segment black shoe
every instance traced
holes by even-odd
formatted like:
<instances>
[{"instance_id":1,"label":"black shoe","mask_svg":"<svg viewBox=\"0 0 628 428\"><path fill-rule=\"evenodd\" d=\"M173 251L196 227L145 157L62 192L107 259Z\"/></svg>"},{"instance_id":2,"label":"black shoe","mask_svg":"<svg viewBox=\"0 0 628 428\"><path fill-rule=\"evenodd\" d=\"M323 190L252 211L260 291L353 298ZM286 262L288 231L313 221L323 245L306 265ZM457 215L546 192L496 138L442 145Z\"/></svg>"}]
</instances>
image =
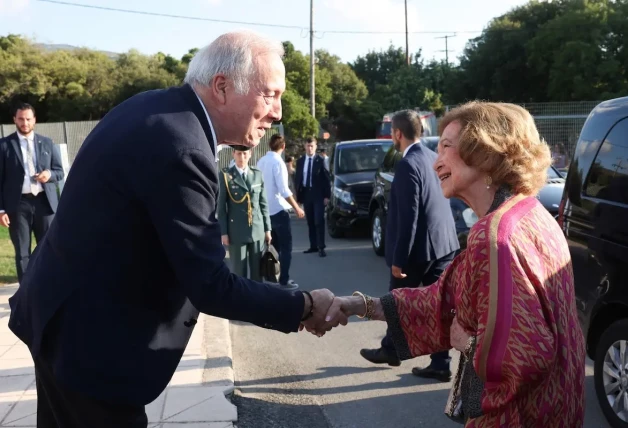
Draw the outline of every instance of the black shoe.
<instances>
[{"instance_id":1,"label":"black shoe","mask_svg":"<svg viewBox=\"0 0 628 428\"><path fill-rule=\"evenodd\" d=\"M371 362L377 364L387 364L390 366L400 366L401 362L397 355L393 352L389 352L383 348L376 349L362 349L360 353L362 357Z\"/></svg>"},{"instance_id":2,"label":"black shoe","mask_svg":"<svg viewBox=\"0 0 628 428\"><path fill-rule=\"evenodd\" d=\"M422 368L416 367L412 369L412 374L416 376L424 378L435 379L441 382L447 382L451 381L452 375L451 370L437 370L429 366L428 367Z\"/></svg>"},{"instance_id":3,"label":"black shoe","mask_svg":"<svg viewBox=\"0 0 628 428\"><path fill-rule=\"evenodd\" d=\"M314 248L310 248L306 250L302 253L307 254L314 253L318 252L318 249Z\"/></svg>"},{"instance_id":4,"label":"black shoe","mask_svg":"<svg viewBox=\"0 0 628 428\"><path fill-rule=\"evenodd\" d=\"M317 252L319 253L319 257L326 257L326 253L324 249L321 249Z\"/></svg>"}]
</instances>

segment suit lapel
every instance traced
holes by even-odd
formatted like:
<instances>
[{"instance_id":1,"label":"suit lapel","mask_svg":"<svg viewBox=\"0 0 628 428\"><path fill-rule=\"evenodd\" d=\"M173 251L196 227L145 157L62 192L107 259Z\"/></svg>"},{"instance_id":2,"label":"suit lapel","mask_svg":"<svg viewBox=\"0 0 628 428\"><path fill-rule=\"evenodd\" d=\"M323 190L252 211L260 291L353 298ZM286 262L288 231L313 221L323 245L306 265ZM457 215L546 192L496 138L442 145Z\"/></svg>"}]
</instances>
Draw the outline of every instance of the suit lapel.
<instances>
[{"instance_id":1,"label":"suit lapel","mask_svg":"<svg viewBox=\"0 0 628 428\"><path fill-rule=\"evenodd\" d=\"M9 137L13 148L16 153L17 156L20 161L20 165L24 170L24 160L21 149L19 138L16 132L10 136Z\"/></svg>"},{"instance_id":2,"label":"suit lapel","mask_svg":"<svg viewBox=\"0 0 628 428\"><path fill-rule=\"evenodd\" d=\"M252 190L252 187L254 182L253 177L254 179L254 173L249 167L246 179L246 183L248 187L249 190Z\"/></svg>"},{"instance_id":3,"label":"suit lapel","mask_svg":"<svg viewBox=\"0 0 628 428\"><path fill-rule=\"evenodd\" d=\"M213 138L209 122L198 97L190 85L187 83L180 87L182 95L186 100L188 105L199 121L204 131L212 152L215 158L219 158L216 151L219 143L215 142Z\"/></svg>"},{"instance_id":4,"label":"suit lapel","mask_svg":"<svg viewBox=\"0 0 628 428\"><path fill-rule=\"evenodd\" d=\"M33 140L35 149L36 157L36 162L35 167L37 171L35 172L43 171L44 168L43 168L41 160L42 160L42 156L43 144L41 139L38 134L34 134L34 138Z\"/></svg>"}]
</instances>

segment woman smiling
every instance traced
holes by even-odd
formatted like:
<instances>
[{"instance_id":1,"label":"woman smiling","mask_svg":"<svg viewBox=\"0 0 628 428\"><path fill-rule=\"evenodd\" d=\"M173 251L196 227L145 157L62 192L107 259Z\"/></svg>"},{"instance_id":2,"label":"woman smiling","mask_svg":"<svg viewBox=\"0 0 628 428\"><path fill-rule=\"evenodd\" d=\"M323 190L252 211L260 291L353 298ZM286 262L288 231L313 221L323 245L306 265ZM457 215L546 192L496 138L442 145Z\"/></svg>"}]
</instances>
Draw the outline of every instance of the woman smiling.
<instances>
[{"instance_id":1,"label":"woman smiling","mask_svg":"<svg viewBox=\"0 0 628 428\"><path fill-rule=\"evenodd\" d=\"M336 298L328 314L330 321L339 316L339 312L385 321L394 331L395 346L402 360L454 348L462 352L460 367L446 410L447 415L469 427L577 427L583 425L585 358L584 340L577 318L571 261L567 243L557 223L535 197L546 180L546 172L551 162L550 150L540 137L532 117L524 108L510 104L472 102L457 108L445 115L439 126L440 141L435 169L445 196L463 199L480 218L469 233L467 249L457 257L434 285L423 288L395 290L378 300L357 292L352 297Z\"/></svg>"}]
</instances>

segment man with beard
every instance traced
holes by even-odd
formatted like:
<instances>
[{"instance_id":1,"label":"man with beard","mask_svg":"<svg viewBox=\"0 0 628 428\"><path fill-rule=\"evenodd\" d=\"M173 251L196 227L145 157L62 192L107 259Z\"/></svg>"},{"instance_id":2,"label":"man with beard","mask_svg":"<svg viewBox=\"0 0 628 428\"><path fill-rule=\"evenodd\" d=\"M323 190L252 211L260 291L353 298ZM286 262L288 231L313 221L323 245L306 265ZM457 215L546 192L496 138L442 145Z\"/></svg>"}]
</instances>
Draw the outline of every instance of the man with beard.
<instances>
[{"instance_id":1,"label":"man with beard","mask_svg":"<svg viewBox=\"0 0 628 428\"><path fill-rule=\"evenodd\" d=\"M41 242L49 228L57 208L59 200L56 184L64 178L64 174L59 147L55 145L51 139L34 132L36 122L35 109L27 103L22 103L17 106L13 119L18 131L0 141L0 225L9 228L10 237L14 247L18 280L20 284L28 266L31 254L31 237L34 232L37 245Z\"/></svg>"},{"instance_id":2,"label":"man with beard","mask_svg":"<svg viewBox=\"0 0 628 428\"><path fill-rule=\"evenodd\" d=\"M396 151L403 153L403 158L397 163L394 180L391 186L386 226L385 259L391 271L389 289L406 288L424 286L434 283L453 259L459 247L454 220L449 202L443 195L438 177L433 168L437 155L421 143L422 127L420 115L413 110L404 110L395 114L392 120L392 137ZM379 364L386 363L391 366L400 366L400 361L389 330L378 349L361 349L361 355L368 361ZM412 373L420 377L431 378L446 382L451 379L448 351L431 355L431 364L424 368L413 368Z\"/></svg>"}]
</instances>

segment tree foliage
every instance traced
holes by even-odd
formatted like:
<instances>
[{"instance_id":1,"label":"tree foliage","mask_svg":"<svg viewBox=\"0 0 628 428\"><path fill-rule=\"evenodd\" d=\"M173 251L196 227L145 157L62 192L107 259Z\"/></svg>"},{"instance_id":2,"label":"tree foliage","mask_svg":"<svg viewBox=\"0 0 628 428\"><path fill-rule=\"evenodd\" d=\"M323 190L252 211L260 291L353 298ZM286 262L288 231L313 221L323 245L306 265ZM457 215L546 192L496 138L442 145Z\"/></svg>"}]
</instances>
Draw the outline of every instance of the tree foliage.
<instances>
[{"instance_id":1,"label":"tree foliage","mask_svg":"<svg viewBox=\"0 0 628 428\"><path fill-rule=\"evenodd\" d=\"M336 55L324 50L315 51L315 119L310 114L310 57L284 41L287 90L283 99L283 123L289 138L298 140L327 130L335 141L374 137L377 122L383 114L405 108L417 108L442 113L445 104L456 104L473 99L515 102L583 101L604 99L628 95L628 0L565 0L541 1L533 0L491 20L481 35L468 42L457 66L434 60L426 61L419 52L412 54L408 65L403 48L390 45L386 50L370 51L350 64L343 63ZM180 84L197 49L192 47L180 60L164 53L147 56L133 50L113 57L100 52L85 49L46 51L28 40L15 35L0 37L0 116L5 124L10 121L11 106L18 100L30 102L37 108L39 121L66 121L100 119L113 107L138 92Z\"/></svg>"}]
</instances>

